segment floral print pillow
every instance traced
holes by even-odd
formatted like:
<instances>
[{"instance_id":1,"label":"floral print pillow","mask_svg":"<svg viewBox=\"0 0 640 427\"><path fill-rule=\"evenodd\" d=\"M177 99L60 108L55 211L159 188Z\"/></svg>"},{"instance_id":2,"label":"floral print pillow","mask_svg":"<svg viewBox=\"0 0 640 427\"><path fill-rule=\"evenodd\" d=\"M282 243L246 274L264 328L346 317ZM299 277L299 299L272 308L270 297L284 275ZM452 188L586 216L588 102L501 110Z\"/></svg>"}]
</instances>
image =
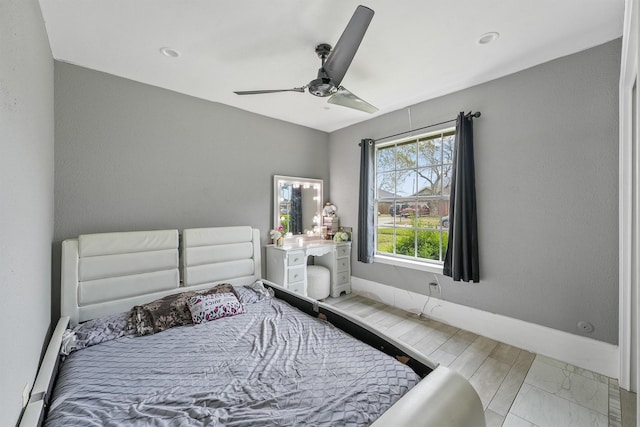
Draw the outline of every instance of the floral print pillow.
<instances>
[{"instance_id":1,"label":"floral print pillow","mask_svg":"<svg viewBox=\"0 0 640 427\"><path fill-rule=\"evenodd\" d=\"M218 319L223 317L227 317L245 313L245 307L233 293L216 293L218 294L201 295L190 297L187 301L187 305L191 314L192 320L194 324L198 324Z\"/></svg>"}]
</instances>

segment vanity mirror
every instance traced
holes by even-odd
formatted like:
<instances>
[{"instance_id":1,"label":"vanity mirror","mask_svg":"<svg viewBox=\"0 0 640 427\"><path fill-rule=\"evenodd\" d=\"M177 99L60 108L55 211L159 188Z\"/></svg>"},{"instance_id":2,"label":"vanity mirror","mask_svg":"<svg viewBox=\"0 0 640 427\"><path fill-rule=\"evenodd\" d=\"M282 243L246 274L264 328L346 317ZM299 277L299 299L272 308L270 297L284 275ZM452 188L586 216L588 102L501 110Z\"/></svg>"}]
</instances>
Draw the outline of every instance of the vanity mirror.
<instances>
[{"instance_id":1,"label":"vanity mirror","mask_svg":"<svg viewBox=\"0 0 640 427\"><path fill-rule=\"evenodd\" d=\"M322 208L323 180L275 175L274 180L274 229L281 225L284 227L284 231L293 235L297 235L310 232L319 233Z\"/></svg>"}]
</instances>

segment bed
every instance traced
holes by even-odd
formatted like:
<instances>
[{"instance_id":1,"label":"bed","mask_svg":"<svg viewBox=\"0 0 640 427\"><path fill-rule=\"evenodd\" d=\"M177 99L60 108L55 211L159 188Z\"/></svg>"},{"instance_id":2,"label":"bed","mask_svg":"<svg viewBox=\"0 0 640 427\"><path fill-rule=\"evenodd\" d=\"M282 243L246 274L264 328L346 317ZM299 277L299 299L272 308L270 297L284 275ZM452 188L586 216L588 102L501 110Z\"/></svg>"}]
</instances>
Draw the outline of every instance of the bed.
<instances>
[{"instance_id":1,"label":"bed","mask_svg":"<svg viewBox=\"0 0 640 427\"><path fill-rule=\"evenodd\" d=\"M274 425L279 426L414 426L479 427L485 425L482 404L467 380L444 367L438 367L422 355L332 306L295 294L275 284L261 280L261 254L259 230L246 226L188 229L179 234L177 230L90 234L62 242L61 314L37 376L21 425L54 427L67 425L238 426ZM151 301L181 301L187 294L193 322L205 319L195 314L202 304L228 297L232 308L217 319L193 324L175 324L175 319L156 316L153 326L141 321ZM95 346L80 340L87 347L73 351L61 361L60 353L96 323L108 334L118 333L105 339L101 330Z\"/></svg>"}]
</instances>

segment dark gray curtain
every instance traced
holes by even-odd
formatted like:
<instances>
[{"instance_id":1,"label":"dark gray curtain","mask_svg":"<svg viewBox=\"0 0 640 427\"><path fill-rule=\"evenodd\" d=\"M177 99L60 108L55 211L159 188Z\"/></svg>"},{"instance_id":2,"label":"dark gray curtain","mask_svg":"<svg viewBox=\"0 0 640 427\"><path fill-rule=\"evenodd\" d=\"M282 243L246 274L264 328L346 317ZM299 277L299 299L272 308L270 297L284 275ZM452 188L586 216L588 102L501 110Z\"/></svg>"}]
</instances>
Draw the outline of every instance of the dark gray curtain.
<instances>
[{"instance_id":1,"label":"dark gray curtain","mask_svg":"<svg viewBox=\"0 0 640 427\"><path fill-rule=\"evenodd\" d=\"M302 188L293 186L291 194L291 207L289 229L288 231L294 235L301 234L303 230L302 229Z\"/></svg>"},{"instance_id":2,"label":"dark gray curtain","mask_svg":"<svg viewBox=\"0 0 640 427\"><path fill-rule=\"evenodd\" d=\"M466 116L462 111L457 118L450 198L448 247L445 257L443 274L452 277L453 281L479 282L479 266L475 182L473 139L473 123L471 114Z\"/></svg>"},{"instance_id":3,"label":"dark gray curtain","mask_svg":"<svg viewBox=\"0 0 640 427\"><path fill-rule=\"evenodd\" d=\"M358 222L358 261L365 263L372 263L375 251L374 243L375 223L374 209L375 195L375 184L374 171L375 157L374 140L370 139L363 139L360 144L361 150L360 175L359 203Z\"/></svg>"}]
</instances>

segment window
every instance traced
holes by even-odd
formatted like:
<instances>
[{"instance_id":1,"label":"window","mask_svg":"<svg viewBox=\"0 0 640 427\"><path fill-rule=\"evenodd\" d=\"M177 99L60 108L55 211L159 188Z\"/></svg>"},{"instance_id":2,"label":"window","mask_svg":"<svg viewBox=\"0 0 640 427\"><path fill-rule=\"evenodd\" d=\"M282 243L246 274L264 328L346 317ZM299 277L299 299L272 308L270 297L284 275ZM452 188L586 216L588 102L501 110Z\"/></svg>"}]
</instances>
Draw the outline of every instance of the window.
<instances>
[{"instance_id":1,"label":"window","mask_svg":"<svg viewBox=\"0 0 640 427\"><path fill-rule=\"evenodd\" d=\"M446 251L448 240L449 217L448 217L455 134L455 127L445 130L383 144L376 146L376 208L378 213L376 224L376 254L408 261L417 261L421 263L442 265Z\"/></svg>"}]
</instances>

